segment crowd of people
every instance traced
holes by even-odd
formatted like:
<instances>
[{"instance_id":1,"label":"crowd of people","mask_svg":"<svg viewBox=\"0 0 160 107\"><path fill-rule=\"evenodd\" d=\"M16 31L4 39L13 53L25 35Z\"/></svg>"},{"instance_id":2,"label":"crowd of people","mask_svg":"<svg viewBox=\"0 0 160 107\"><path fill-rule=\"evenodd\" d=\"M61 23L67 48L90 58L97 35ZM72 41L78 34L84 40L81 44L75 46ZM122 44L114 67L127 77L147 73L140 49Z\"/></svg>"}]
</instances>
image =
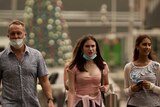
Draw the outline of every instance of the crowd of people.
<instances>
[{"instance_id":1,"label":"crowd of people","mask_svg":"<svg viewBox=\"0 0 160 107\"><path fill-rule=\"evenodd\" d=\"M21 21L17 20L13 20L8 27L8 32L9 46L0 53L0 81L2 88L2 101L1 103L2 107L41 107L39 100L37 96L37 84L38 82L41 86L44 94L46 98L47 106L50 107L55 107L54 100L52 93L51 84L48 78L49 73L44 59L41 53L36 49L30 47L25 44L27 34L25 28L25 24ZM102 57L100 47L97 41L92 34L88 34L78 39L72 53L72 57L68 63L64 67L64 87L66 91L66 98L65 102L68 107L105 107L104 98L104 93L107 93L110 88L109 85L110 84L108 74L110 70L108 65ZM135 48L133 54L133 60L128 63L124 66L124 93L128 98L126 107L160 107L160 64L157 56L153 49L152 44L152 40L150 36L144 34L137 37L135 43Z\"/></svg>"}]
</instances>

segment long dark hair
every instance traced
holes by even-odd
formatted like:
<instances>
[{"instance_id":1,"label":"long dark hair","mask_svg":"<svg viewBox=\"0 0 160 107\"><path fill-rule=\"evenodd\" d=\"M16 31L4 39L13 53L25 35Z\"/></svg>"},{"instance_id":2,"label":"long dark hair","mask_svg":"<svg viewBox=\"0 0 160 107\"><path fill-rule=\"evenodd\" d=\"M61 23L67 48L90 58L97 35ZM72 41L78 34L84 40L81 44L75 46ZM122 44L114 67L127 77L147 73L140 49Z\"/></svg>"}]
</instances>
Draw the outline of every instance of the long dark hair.
<instances>
[{"instance_id":1,"label":"long dark hair","mask_svg":"<svg viewBox=\"0 0 160 107\"><path fill-rule=\"evenodd\" d=\"M139 57L139 51L137 50L137 46L139 46L142 41L146 38L148 38L151 42L152 44L152 40L151 37L145 34L141 35L140 35L136 38L135 49L134 50L133 61L137 60ZM151 47L151 52L149 53L148 58L152 60L157 60L157 57L155 52L154 52L152 48Z\"/></svg>"},{"instance_id":2,"label":"long dark hair","mask_svg":"<svg viewBox=\"0 0 160 107\"><path fill-rule=\"evenodd\" d=\"M88 36L83 36L83 37L79 39L73 51L74 55L73 53L73 58L70 64L69 68L71 69L76 65L78 69L78 70L82 71L86 71L85 67L83 66L86 64L86 60L83 58L83 54L82 50L84 45L87 40L92 40L96 43L96 47L97 57L93 60L96 65L97 65L100 70L103 70L104 68L104 60L101 55L99 46L97 40L90 34L86 35Z\"/></svg>"}]
</instances>

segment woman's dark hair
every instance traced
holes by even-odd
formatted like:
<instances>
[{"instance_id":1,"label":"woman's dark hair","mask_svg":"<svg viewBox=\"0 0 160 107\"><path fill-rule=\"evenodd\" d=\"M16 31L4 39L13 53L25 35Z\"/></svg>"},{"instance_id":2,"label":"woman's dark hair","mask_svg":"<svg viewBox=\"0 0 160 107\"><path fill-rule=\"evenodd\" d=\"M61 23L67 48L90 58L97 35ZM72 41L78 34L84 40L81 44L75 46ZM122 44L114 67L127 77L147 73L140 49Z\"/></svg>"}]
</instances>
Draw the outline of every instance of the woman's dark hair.
<instances>
[{"instance_id":1,"label":"woman's dark hair","mask_svg":"<svg viewBox=\"0 0 160 107\"><path fill-rule=\"evenodd\" d=\"M137 48L140 44L145 38L148 38L151 42L152 44L152 40L151 37L147 36L149 35L143 34L145 35L139 35L136 39L135 47L134 52L133 59L134 61L138 59L139 55L139 50L138 52ZM152 60L157 60L157 58L156 54L151 47L151 52L149 53L148 58Z\"/></svg>"},{"instance_id":2,"label":"woman's dark hair","mask_svg":"<svg viewBox=\"0 0 160 107\"><path fill-rule=\"evenodd\" d=\"M87 42L85 41L92 40L96 43L96 47L97 57L93 60L96 65L97 65L100 70L103 70L104 68L104 61L101 55L100 50L98 43L94 37L90 34L86 35L88 36L84 36L78 40L77 44L76 44L74 49L73 52L73 58L70 64L69 68L71 69L76 65L78 69L78 70L82 71L86 71L85 67L84 66L86 63L86 61L83 57L83 53L82 51L84 44Z\"/></svg>"}]
</instances>

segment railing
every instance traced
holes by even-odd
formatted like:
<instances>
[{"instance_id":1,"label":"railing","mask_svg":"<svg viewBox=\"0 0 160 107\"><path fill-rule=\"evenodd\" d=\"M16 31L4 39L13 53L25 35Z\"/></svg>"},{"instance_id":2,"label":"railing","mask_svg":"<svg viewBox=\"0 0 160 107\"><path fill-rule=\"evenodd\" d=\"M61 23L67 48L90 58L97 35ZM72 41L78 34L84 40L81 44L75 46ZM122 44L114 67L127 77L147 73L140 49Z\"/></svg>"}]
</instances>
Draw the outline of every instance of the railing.
<instances>
[{"instance_id":1,"label":"railing","mask_svg":"<svg viewBox=\"0 0 160 107\"><path fill-rule=\"evenodd\" d=\"M105 15L107 19L108 20L104 20L106 21L101 20L102 14L98 11L91 11L93 12L87 11L62 11L62 15L65 20L66 20L68 25L71 26L111 26L113 16L112 18L112 14L114 13L109 12ZM16 10L14 15L13 17L13 12L10 10L0 10L0 17L1 23L3 18L3 23L0 24L0 26L7 26L8 24L8 20L12 19L13 18L23 19L23 15L24 11L20 10ZM130 21L130 12L116 12L116 14L114 14L116 26L120 26L125 27L123 26L128 26ZM134 12L133 15L134 26L140 26L142 25L142 21L140 17L140 13L138 12Z\"/></svg>"}]
</instances>

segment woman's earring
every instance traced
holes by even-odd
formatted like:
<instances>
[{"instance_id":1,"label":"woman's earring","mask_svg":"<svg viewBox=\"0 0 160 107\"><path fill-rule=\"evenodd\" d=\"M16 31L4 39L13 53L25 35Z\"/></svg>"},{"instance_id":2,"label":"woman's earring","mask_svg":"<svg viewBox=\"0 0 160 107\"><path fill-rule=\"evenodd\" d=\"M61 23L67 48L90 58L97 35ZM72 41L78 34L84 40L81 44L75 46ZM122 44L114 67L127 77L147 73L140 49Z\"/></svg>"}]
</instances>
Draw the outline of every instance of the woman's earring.
<instances>
[{"instance_id":1,"label":"woman's earring","mask_svg":"<svg viewBox=\"0 0 160 107\"><path fill-rule=\"evenodd\" d=\"M136 47L137 51L139 51L138 47L137 49Z\"/></svg>"}]
</instances>

